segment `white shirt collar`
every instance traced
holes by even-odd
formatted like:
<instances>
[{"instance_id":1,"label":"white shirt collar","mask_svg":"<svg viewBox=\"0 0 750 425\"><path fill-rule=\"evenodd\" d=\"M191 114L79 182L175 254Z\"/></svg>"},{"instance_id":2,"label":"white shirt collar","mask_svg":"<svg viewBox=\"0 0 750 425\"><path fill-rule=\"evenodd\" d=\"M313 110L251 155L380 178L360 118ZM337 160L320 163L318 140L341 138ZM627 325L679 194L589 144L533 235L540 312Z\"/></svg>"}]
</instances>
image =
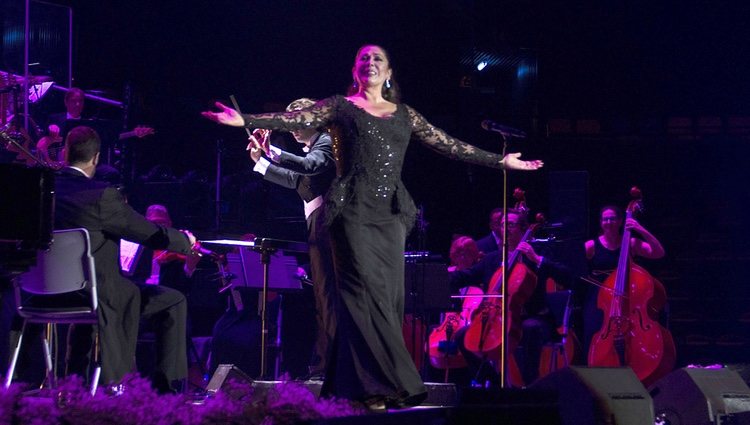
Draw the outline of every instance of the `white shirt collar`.
<instances>
[{"instance_id":1,"label":"white shirt collar","mask_svg":"<svg viewBox=\"0 0 750 425\"><path fill-rule=\"evenodd\" d=\"M69 166L66 168L69 168L75 170L79 172L83 175L88 178L90 178L86 173L85 171L77 167L73 166Z\"/></svg>"}]
</instances>

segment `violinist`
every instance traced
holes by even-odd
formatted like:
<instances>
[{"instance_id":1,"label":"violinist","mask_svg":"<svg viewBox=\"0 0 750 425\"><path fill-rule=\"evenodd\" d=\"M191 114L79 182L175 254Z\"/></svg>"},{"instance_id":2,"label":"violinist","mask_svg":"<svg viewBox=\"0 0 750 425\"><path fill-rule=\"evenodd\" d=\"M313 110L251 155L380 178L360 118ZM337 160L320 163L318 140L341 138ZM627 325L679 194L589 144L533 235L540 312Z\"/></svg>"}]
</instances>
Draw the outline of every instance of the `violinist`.
<instances>
[{"instance_id":1,"label":"violinist","mask_svg":"<svg viewBox=\"0 0 750 425\"><path fill-rule=\"evenodd\" d=\"M587 286L585 293L584 310L584 349L586 353L594 333L601 328L603 320L601 311L597 306L597 299L600 288L593 283L602 283L617 267L621 248L623 221L624 228L632 231L640 237L632 237L630 243L630 252L633 258L660 259L665 255L665 251L658 239L633 218L625 220L623 210L617 206L607 205L601 208L599 216L600 228L600 234L596 239L585 241L585 253L588 263L590 274L588 281L593 284Z\"/></svg>"},{"instance_id":2,"label":"violinist","mask_svg":"<svg viewBox=\"0 0 750 425\"><path fill-rule=\"evenodd\" d=\"M146 278L145 283L149 285L164 285L178 290L186 294L188 287L188 279L192 276L201 257L195 250L186 255L162 250L154 250L151 260L151 274ZM171 227L172 223L168 210L164 205L154 204L148 207L145 215L146 219L156 224L164 226Z\"/></svg>"},{"instance_id":3,"label":"violinist","mask_svg":"<svg viewBox=\"0 0 750 425\"><path fill-rule=\"evenodd\" d=\"M537 379L539 372L539 362L543 344L551 340L554 334L555 321L546 304L545 297L545 285L537 284L524 306L521 316L523 333L518 349L515 354L524 383L530 384ZM569 286L571 272L567 267L551 260L548 256L539 254L530 243L521 240L528 226L526 214L519 209L509 209L507 213L508 245L508 257L516 250L522 255L522 262L537 274L537 282L544 282L549 276L564 286ZM469 268L451 273L451 288L456 293L458 288L473 285L482 286L486 292L491 279L502 263L502 250L486 254L477 264ZM466 348L463 341L467 326L457 331L456 339L469 367L475 370L476 381L484 371L492 368L482 367L482 360ZM505 220L501 218L498 229L502 241ZM490 374L482 379L492 382L498 379L497 374ZM475 316L472 320L478 320Z\"/></svg>"}]
</instances>

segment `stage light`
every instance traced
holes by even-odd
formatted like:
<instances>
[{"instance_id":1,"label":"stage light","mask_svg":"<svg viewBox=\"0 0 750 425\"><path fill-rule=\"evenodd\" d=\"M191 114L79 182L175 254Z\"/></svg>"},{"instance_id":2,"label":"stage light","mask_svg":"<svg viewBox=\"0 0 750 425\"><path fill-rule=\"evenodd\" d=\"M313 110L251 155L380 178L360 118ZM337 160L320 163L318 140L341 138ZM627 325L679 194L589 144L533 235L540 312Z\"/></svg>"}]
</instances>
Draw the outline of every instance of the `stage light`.
<instances>
[{"instance_id":1,"label":"stage light","mask_svg":"<svg viewBox=\"0 0 750 425\"><path fill-rule=\"evenodd\" d=\"M485 61L483 61L478 64L477 65L477 69L478 71L482 71L487 65L487 62Z\"/></svg>"}]
</instances>

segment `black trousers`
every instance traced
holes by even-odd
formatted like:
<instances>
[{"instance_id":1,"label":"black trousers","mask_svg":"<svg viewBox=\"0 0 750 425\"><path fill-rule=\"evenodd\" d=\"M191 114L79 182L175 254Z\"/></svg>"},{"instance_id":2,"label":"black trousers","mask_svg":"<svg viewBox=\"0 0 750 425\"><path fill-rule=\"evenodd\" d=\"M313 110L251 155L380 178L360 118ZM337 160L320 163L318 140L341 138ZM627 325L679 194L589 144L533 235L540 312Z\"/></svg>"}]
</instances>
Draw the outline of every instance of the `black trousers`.
<instances>
[{"instance_id":1,"label":"black trousers","mask_svg":"<svg viewBox=\"0 0 750 425\"><path fill-rule=\"evenodd\" d=\"M105 383L115 383L121 381L124 375L135 370L135 349L140 318L149 319L153 326L156 337L156 374L167 382L187 378L186 324L187 316L187 303L185 297L178 291L170 288L154 285L137 285L130 283L119 288L127 292L127 296L121 293L116 304L111 301L100 300L100 337L102 370L101 381ZM89 325L77 325L70 334L69 371L86 377L90 361L90 351L93 332ZM120 307L119 311L112 306Z\"/></svg>"},{"instance_id":2,"label":"black trousers","mask_svg":"<svg viewBox=\"0 0 750 425\"><path fill-rule=\"evenodd\" d=\"M310 266L313 284L313 291L315 303L315 313L317 328L317 334L310 366L310 375L324 375L327 361L331 355L332 342L336 329L335 307L336 303L336 290L335 273L329 235L324 223L325 219L324 208L315 209L307 219Z\"/></svg>"}]
</instances>

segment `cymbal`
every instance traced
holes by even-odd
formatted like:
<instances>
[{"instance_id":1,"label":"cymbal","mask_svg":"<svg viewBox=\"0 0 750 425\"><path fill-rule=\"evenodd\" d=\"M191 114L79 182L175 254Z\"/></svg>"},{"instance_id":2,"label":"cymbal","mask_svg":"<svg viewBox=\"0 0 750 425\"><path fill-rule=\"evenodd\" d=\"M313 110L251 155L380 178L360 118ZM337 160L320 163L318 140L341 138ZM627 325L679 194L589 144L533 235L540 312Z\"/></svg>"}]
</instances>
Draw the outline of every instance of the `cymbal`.
<instances>
[{"instance_id":1,"label":"cymbal","mask_svg":"<svg viewBox=\"0 0 750 425\"><path fill-rule=\"evenodd\" d=\"M0 70L0 88L23 84L25 80L23 76L7 72ZM39 84L46 82L52 81L51 77L42 75L38 76L29 75L26 80L29 86Z\"/></svg>"}]
</instances>

